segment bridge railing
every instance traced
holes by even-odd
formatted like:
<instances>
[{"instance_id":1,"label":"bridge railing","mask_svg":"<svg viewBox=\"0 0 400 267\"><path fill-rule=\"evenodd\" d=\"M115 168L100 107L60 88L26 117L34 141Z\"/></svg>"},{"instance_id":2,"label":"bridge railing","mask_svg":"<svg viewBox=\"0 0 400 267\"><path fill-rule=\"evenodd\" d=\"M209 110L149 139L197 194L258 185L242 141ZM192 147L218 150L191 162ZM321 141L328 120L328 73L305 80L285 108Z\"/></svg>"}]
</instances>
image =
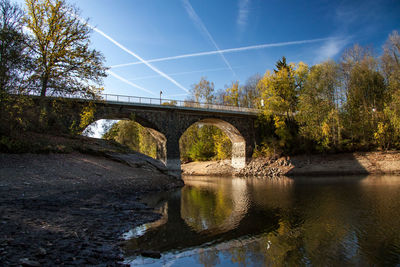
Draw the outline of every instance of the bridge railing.
<instances>
[{"instance_id":1,"label":"bridge railing","mask_svg":"<svg viewBox=\"0 0 400 267\"><path fill-rule=\"evenodd\" d=\"M252 113L256 113L260 111L254 108L242 107L209 103L197 102L185 100L178 100L158 98L154 98L131 96L111 94L101 94L100 96L103 100L108 101L119 102L124 103L147 104L151 105L172 106L183 107L204 109L217 110L223 110L241 112Z\"/></svg>"},{"instance_id":2,"label":"bridge railing","mask_svg":"<svg viewBox=\"0 0 400 267\"><path fill-rule=\"evenodd\" d=\"M182 107L203 109L210 110L222 110L235 112L252 113L257 113L261 110L254 108L233 106L231 105L214 104L212 103L196 102L187 100L178 100L158 98L141 97L137 96L132 96L113 94L99 94L94 97L92 96L81 95L71 94L63 94L61 95L50 95L50 97L57 97L78 99L95 100L102 100L108 102L114 102L124 104L144 104L148 105L171 106ZM29 92L24 94L30 95L39 96L40 94L34 91Z\"/></svg>"}]
</instances>

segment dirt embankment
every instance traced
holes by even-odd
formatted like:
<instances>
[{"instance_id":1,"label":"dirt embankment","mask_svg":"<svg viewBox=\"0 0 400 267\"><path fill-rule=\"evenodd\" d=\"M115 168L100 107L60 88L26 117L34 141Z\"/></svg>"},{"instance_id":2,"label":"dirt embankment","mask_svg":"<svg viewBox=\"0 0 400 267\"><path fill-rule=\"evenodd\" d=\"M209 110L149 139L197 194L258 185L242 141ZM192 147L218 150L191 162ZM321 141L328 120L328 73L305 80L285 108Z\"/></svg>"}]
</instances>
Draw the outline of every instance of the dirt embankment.
<instances>
[{"instance_id":1,"label":"dirt embankment","mask_svg":"<svg viewBox=\"0 0 400 267\"><path fill-rule=\"evenodd\" d=\"M400 174L400 152L367 152L365 153L345 153L329 155L302 155L290 157L272 158L255 158L243 169L236 171L232 168L229 168L229 161L219 162L196 162L183 165L184 174L199 175L234 175L242 177L249 177L253 176L264 177L295 176L339 175L366 174Z\"/></svg>"},{"instance_id":2,"label":"dirt embankment","mask_svg":"<svg viewBox=\"0 0 400 267\"><path fill-rule=\"evenodd\" d=\"M183 186L182 180L165 174L159 166L149 163L148 157L137 154L128 154L106 153L102 150L103 156L90 155L74 152L67 154L0 154L0 266L53 266L66 265L85 266L89 265L115 266L123 259L120 248L121 234L140 224L156 219L158 215L139 202L142 193L164 191Z\"/></svg>"}]
</instances>

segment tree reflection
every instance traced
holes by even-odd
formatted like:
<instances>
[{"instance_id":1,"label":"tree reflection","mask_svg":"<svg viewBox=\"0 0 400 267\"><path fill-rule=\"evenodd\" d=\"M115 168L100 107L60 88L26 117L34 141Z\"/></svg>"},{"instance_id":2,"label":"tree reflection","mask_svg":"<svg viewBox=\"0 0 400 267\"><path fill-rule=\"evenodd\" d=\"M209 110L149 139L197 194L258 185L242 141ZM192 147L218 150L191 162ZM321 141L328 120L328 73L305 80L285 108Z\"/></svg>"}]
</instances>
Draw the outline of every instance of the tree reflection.
<instances>
[{"instance_id":1,"label":"tree reflection","mask_svg":"<svg viewBox=\"0 0 400 267\"><path fill-rule=\"evenodd\" d=\"M215 192L206 191L193 187L191 188L186 188L182 190L182 197L181 214L188 225L197 231L201 232L201 231L215 228L220 225L228 218L232 211L232 202L228 201L228 199L224 198L222 190L218 190Z\"/></svg>"},{"instance_id":2,"label":"tree reflection","mask_svg":"<svg viewBox=\"0 0 400 267\"><path fill-rule=\"evenodd\" d=\"M196 256L197 260L199 263L204 265L204 267L210 267L215 266L220 263L219 255L219 251L215 250L200 250Z\"/></svg>"},{"instance_id":3,"label":"tree reflection","mask_svg":"<svg viewBox=\"0 0 400 267\"><path fill-rule=\"evenodd\" d=\"M189 181L187 186L182 189L181 202L181 215L185 222L189 226L197 232L205 232L212 234L222 233L235 228L246 213L248 208L247 185L244 180L222 180L224 186L214 183L205 183L200 179L195 181Z\"/></svg>"},{"instance_id":4,"label":"tree reflection","mask_svg":"<svg viewBox=\"0 0 400 267\"><path fill-rule=\"evenodd\" d=\"M364 179L331 180L324 179L316 182L291 182L279 183L257 180L250 181L242 180L231 181L221 179L217 182L206 178L188 182L186 186L181 192L180 203L168 202L168 222L159 226L159 230L139 238L138 246L155 248L155 244L161 251L172 251L176 249L188 249L193 252L193 259L204 266L227 265L254 266L379 266L394 266L400 262L400 178L370 178Z\"/></svg>"}]
</instances>

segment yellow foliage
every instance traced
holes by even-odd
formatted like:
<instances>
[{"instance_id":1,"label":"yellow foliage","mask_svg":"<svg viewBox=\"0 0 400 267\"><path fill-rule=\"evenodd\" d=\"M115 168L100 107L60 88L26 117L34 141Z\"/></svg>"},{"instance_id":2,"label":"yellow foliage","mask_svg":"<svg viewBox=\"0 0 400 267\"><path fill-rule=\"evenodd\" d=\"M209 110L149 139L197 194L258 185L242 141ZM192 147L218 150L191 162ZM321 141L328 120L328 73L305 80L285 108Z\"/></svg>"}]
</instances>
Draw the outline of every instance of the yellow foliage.
<instances>
[{"instance_id":1,"label":"yellow foliage","mask_svg":"<svg viewBox=\"0 0 400 267\"><path fill-rule=\"evenodd\" d=\"M95 104L92 102L90 102L89 105L84 107L80 115L80 121L79 128L82 129L86 128L89 124L93 122L94 118L95 110Z\"/></svg>"},{"instance_id":2,"label":"yellow foliage","mask_svg":"<svg viewBox=\"0 0 400 267\"><path fill-rule=\"evenodd\" d=\"M374 134L374 138L377 143L382 149L386 149L389 147L391 139L391 135L390 126L388 123L380 122L379 121L376 132Z\"/></svg>"}]
</instances>

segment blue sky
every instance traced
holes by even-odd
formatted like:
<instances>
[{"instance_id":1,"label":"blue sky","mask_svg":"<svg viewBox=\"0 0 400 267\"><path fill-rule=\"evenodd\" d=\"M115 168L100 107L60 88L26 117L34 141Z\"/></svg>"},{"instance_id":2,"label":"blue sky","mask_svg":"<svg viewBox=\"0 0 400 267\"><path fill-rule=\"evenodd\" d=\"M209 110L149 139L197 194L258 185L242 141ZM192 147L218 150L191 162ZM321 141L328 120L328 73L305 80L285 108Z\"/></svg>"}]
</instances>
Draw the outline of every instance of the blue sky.
<instances>
[{"instance_id":1,"label":"blue sky","mask_svg":"<svg viewBox=\"0 0 400 267\"><path fill-rule=\"evenodd\" d=\"M382 52L382 46L390 33L394 30L400 31L400 0L351 1L265 0L84 0L68 0L81 10L82 17L90 19L90 23L98 29L92 33L92 46L104 54L107 66L111 67L110 75L104 81L105 93L151 97L159 97L159 91L163 90L163 97L175 99L186 99L188 90L203 76L215 83L215 89L221 89L236 80L243 84L254 73L264 74L266 70L273 68L276 61L284 56L291 62L303 62L312 65L329 58L337 59L345 48L357 43L372 46L378 55Z\"/></svg>"}]
</instances>

